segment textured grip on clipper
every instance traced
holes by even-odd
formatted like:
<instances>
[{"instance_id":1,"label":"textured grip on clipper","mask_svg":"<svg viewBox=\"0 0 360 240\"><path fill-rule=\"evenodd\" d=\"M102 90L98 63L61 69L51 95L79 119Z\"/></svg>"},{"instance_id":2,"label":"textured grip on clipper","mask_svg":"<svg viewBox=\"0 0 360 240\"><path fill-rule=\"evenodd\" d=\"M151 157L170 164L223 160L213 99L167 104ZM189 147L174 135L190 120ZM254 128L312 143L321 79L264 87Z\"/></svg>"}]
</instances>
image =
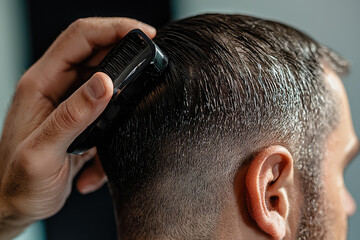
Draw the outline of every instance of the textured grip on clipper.
<instances>
[{"instance_id":1,"label":"textured grip on clipper","mask_svg":"<svg viewBox=\"0 0 360 240\"><path fill-rule=\"evenodd\" d=\"M96 145L107 133L114 126L124 119L135 109L137 103L149 93L157 84L157 80L162 71L166 68L168 61L166 54L160 50L158 46L140 30L136 29L128 33L110 52L102 61L97 68L95 72L104 72L112 79L114 86L114 92L112 98L103 113L76 138L69 147L66 152L70 153L79 154Z\"/></svg>"}]
</instances>

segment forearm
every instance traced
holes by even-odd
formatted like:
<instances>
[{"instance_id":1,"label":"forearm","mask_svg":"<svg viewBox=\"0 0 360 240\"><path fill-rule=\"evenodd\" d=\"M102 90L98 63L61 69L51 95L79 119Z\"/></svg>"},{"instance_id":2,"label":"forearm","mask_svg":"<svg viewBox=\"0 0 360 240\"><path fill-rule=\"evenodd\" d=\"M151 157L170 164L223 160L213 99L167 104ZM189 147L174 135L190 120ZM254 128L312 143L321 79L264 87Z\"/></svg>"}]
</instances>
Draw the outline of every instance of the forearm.
<instances>
[{"instance_id":1,"label":"forearm","mask_svg":"<svg viewBox=\"0 0 360 240\"><path fill-rule=\"evenodd\" d=\"M0 239L3 240L11 240L22 232L23 232L25 228L29 226L33 221L30 221L32 220L21 217L12 211L10 206L2 201L0 201Z\"/></svg>"}]
</instances>

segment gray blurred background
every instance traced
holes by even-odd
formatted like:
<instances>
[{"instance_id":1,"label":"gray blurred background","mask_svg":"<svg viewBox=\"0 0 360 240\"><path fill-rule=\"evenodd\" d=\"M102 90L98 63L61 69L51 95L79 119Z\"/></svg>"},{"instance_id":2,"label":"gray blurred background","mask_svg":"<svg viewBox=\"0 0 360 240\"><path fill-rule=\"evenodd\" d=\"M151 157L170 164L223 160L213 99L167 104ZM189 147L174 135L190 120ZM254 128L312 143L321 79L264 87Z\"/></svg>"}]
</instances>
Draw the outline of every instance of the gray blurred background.
<instances>
[{"instance_id":1,"label":"gray blurred background","mask_svg":"<svg viewBox=\"0 0 360 240\"><path fill-rule=\"evenodd\" d=\"M345 86L348 93L355 129L360 136L360 46L360 0L304 0L300 1L290 0L200 0L171 0L172 19L177 19L205 12L216 12L239 13L275 20L289 24L307 33L320 42L328 46L349 60L352 65L351 73L344 81ZM27 6L23 0L0 0L0 71L1 75L0 84L0 123L2 124L17 81L29 65L30 61L29 36ZM345 177L347 186L360 206L360 160L359 158L346 170ZM16 239L39 240L45 239L43 223L38 223L30 228L25 234ZM349 240L356 240L360 238L360 210L349 221Z\"/></svg>"}]
</instances>

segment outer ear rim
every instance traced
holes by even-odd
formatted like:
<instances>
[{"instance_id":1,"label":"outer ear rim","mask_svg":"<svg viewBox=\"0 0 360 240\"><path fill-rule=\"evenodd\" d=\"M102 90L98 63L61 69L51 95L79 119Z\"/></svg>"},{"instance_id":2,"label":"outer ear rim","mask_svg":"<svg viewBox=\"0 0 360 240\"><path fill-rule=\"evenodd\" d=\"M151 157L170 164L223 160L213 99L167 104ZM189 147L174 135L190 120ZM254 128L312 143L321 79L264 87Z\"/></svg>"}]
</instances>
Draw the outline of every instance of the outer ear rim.
<instances>
[{"instance_id":1,"label":"outer ear rim","mask_svg":"<svg viewBox=\"0 0 360 240\"><path fill-rule=\"evenodd\" d=\"M275 239L281 239L286 236L287 224L287 220L289 212L289 197L286 193L285 188L285 181L289 180L293 180L293 159L291 154L285 147L278 145L272 146L265 149L258 154L256 156L250 164L249 168L246 174L247 202L248 210L250 215L261 229L266 233L270 235ZM275 179L281 183L274 183L278 186L271 186L267 188L269 180L276 175L276 170L275 173L269 170L269 166L272 166L278 162L282 163L283 167L279 169L279 175L277 179ZM269 209L267 202L269 197L274 195L279 197L281 202L279 207L280 211ZM278 159L272 157L277 155ZM270 190L270 194L266 193Z\"/></svg>"}]
</instances>

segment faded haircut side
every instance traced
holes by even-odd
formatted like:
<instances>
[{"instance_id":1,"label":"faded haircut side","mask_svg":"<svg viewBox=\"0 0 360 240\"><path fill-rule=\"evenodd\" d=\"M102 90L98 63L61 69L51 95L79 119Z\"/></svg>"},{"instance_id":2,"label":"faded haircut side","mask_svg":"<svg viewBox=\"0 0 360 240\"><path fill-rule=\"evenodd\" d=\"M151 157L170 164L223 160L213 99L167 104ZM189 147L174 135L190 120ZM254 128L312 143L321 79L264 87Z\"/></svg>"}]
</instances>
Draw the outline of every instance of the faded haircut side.
<instances>
[{"instance_id":1,"label":"faded haircut side","mask_svg":"<svg viewBox=\"0 0 360 240\"><path fill-rule=\"evenodd\" d=\"M336 100L327 87L323 78L323 69L325 65L342 75L348 71L348 63L330 50L293 28L276 22L240 15L209 14L197 16L172 23L160 29L154 41L169 55L169 65L162 77L162 83L137 106L136 111L123 122L98 148L102 163L108 176L120 230L120 234L130 239L142 238L149 239L161 238L176 239L213 239L220 211L226 203L225 199L232 191L234 175L238 169L249 162L256 153L269 146L277 144L285 146L292 154L295 160L296 170L300 173L305 201L314 200L304 206L303 215L314 220L300 223L299 234L312 238L304 229L316 230L321 214L319 203L321 199L320 165L323 153L324 142L338 120Z\"/></svg>"}]
</instances>

